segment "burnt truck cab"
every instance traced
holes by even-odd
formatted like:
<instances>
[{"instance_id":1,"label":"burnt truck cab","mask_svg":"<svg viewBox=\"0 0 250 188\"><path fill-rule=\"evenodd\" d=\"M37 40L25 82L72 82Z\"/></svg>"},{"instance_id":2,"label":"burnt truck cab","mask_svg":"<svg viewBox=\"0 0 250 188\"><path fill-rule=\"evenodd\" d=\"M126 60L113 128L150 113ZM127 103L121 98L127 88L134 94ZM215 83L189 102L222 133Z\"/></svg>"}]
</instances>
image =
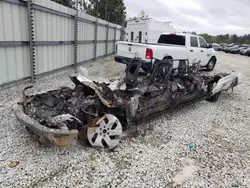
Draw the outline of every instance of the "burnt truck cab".
<instances>
[{"instance_id":1,"label":"burnt truck cab","mask_svg":"<svg viewBox=\"0 0 250 188\"><path fill-rule=\"evenodd\" d=\"M23 101L17 105L14 111L18 120L26 127L29 132L37 138L40 142L65 147L75 145L80 141L85 144L88 143L92 146L104 149L112 149L118 145L124 132L129 130L131 126L166 112L176 107L203 100L217 101L220 93L234 87L238 84L238 77L236 73L221 73L210 76L203 75L198 71L200 67L200 62L189 64L188 60L184 59L172 60L167 59L163 60L155 60L154 66L151 72L144 72L142 69L142 60L139 58L134 58L126 68L124 77L119 79L111 80L107 83L95 82L81 75L70 77L75 86L74 88L64 87L44 93L28 96L25 93L26 87L23 93ZM173 69L173 61L178 61L179 65L177 68Z\"/></svg>"}]
</instances>

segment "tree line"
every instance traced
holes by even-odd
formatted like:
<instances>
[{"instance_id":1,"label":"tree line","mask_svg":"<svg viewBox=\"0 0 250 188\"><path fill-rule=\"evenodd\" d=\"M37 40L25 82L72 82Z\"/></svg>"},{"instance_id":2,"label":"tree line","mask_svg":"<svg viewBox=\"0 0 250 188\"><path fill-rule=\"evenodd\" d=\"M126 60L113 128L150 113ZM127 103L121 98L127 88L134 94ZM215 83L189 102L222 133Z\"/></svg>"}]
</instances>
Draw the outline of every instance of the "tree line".
<instances>
[{"instance_id":1,"label":"tree line","mask_svg":"<svg viewBox=\"0 0 250 188\"><path fill-rule=\"evenodd\" d=\"M125 26L126 24L126 8L124 3L123 0L52 0L52 1L77 10L83 11L88 14L99 18L110 22Z\"/></svg>"},{"instance_id":2,"label":"tree line","mask_svg":"<svg viewBox=\"0 0 250 188\"><path fill-rule=\"evenodd\" d=\"M231 35L227 34L223 35L222 34L214 36L210 35L206 33L202 34L198 34L201 36L209 43L217 43L219 44L224 43L231 44L229 43L242 44L249 44L250 46L250 34L246 34L242 36L239 36L235 34ZM192 32L192 34L196 34L196 32Z\"/></svg>"}]
</instances>

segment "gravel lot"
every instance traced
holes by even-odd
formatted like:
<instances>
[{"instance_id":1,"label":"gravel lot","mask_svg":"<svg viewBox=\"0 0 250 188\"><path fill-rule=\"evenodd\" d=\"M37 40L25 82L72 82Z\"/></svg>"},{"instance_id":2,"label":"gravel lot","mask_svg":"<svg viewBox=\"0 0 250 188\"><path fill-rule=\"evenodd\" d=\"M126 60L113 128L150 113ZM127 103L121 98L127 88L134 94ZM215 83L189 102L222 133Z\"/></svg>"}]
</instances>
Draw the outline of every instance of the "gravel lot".
<instances>
[{"instance_id":1,"label":"gravel lot","mask_svg":"<svg viewBox=\"0 0 250 188\"><path fill-rule=\"evenodd\" d=\"M98 151L92 148L86 148L80 145L74 148L65 148L47 147L39 145L16 120L11 107L21 99L21 90L28 84L23 84L0 91L0 125L1 129L0 140L0 187L100 187L203 187L250 187L250 84L250 58L241 56L222 53L218 53L218 63L214 72L235 70L241 74L240 78L242 82L233 92L229 91L222 94L218 103L211 103L204 101L179 109L139 126L145 126L151 129L138 137L124 140L116 152L110 152ZM108 78L116 76L124 69L123 65L108 60L85 65L88 69L91 77L99 78L103 77ZM48 78L39 80L32 92L41 92L64 85L72 85L67 77L70 71L57 75L53 75ZM14 160L19 161L18 165L14 168L9 167L9 163ZM188 143L194 143L198 146L190 151L188 147Z\"/></svg>"}]
</instances>

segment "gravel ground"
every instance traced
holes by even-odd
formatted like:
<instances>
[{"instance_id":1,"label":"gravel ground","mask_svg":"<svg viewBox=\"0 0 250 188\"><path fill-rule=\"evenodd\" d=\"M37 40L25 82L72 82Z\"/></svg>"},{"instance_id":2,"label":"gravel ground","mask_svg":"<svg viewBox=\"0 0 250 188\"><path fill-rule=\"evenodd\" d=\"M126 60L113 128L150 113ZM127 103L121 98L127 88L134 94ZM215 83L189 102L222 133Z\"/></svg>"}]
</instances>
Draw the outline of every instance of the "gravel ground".
<instances>
[{"instance_id":1,"label":"gravel ground","mask_svg":"<svg viewBox=\"0 0 250 188\"><path fill-rule=\"evenodd\" d=\"M217 103L211 103L204 101L175 110L151 121L145 123L139 127L145 126L149 128L145 135L130 139L124 140L116 152L106 152L84 147L80 145L73 148L61 148L41 146L31 138L24 128L16 120L11 107L21 99L21 90L28 84L23 84L0 91L0 125L1 129L0 140L0 187L106 187L237 187L250 187L250 100L250 58L236 55L218 53L218 64L214 72L235 70L241 74L242 83L232 92L224 92ZM88 68L90 77L98 78L103 77L108 78L116 76L124 69L124 65L116 63L111 60L84 65ZM72 85L67 76L72 73L68 71L61 74L51 76L45 79L40 79L31 93L45 91L64 85ZM20 162L16 167L12 168L8 166L11 160ZM194 143L198 146L191 150L187 147L189 143Z\"/></svg>"}]
</instances>

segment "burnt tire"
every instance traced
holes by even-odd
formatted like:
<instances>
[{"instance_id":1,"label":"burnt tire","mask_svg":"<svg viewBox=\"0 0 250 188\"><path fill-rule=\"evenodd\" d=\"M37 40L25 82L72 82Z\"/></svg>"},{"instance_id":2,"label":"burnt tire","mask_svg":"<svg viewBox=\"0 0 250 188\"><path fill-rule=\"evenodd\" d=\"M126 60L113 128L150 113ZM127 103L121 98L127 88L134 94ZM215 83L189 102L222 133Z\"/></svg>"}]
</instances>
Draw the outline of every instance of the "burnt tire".
<instances>
[{"instance_id":1,"label":"burnt tire","mask_svg":"<svg viewBox=\"0 0 250 188\"><path fill-rule=\"evenodd\" d=\"M221 93L222 92L219 92L214 95L208 98L207 101L214 102L218 101L219 97Z\"/></svg>"},{"instance_id":2,"label":"burnt tire","mask_svg":"<svg viewBox=\"0 0 250 188\"><path fill-rule=\"evenodd\" d=\"M207 71L212 71L214 68L216 63L216 59L215 58L211 58L208 63L206 67L207 69Z\"/></svg>"}]
</instances>

